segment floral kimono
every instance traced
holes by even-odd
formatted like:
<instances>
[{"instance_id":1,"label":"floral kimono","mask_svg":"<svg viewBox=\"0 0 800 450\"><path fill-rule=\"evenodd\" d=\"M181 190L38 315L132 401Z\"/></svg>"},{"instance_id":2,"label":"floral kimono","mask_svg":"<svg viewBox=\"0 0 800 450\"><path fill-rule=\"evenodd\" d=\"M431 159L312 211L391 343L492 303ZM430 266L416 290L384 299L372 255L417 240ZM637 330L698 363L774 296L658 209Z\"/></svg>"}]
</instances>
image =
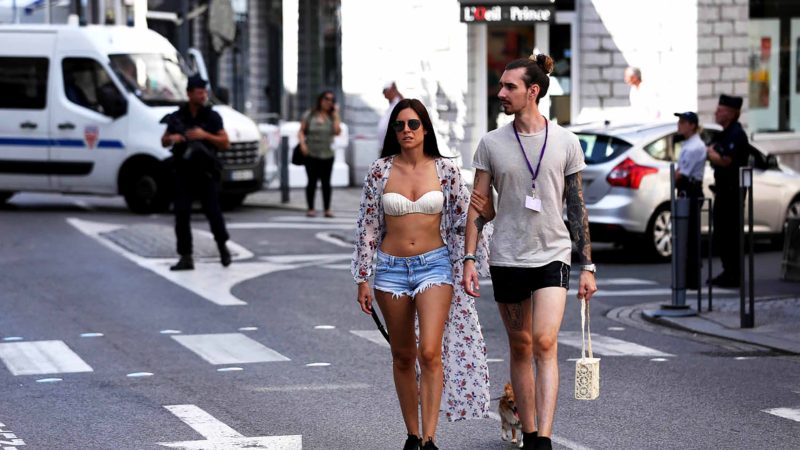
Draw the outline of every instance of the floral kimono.
<instances>
[{"instance_id":1,"label":"floral kimono","mask_svg":"<svg viewBox=\"0 0 800 450\"><path fill-rule=\"evenodd\" d=\"M454 281L454 293L443 338L444 388L441 407L449 421L487 417L490 399L488 369L486 361L486 349L473 297L467 295L462 285L465 229L470 194L455 163L449 159L441 157L434 160L444 196L444 203L440 228L441 236L449 251ZM356 244L352 262L352 272L356 284L365 281L373 274L374 258L385 234L384 213L381 197L389 177L394 157L390 156L374 161L365 178L355 238ZM476 254L479 272L483 275L488 275L488 254L487 235L491 232L488 226L482 234Z\"/></svg>"}]
</instances>

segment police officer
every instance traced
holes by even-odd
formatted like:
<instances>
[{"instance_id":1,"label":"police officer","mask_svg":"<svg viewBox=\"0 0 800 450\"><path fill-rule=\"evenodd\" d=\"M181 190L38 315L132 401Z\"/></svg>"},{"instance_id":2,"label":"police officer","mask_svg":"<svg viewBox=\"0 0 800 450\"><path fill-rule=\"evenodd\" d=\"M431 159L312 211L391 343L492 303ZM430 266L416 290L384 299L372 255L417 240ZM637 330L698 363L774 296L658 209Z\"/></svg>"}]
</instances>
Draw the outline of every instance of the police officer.
<instances>
[{"instance_id":1,"label":"police officer","mask_svg":"<svg viewBox=\"0 0 800 450\"><path fill-rule=\"evenodd\" d=\"M714 216L714 247L719 249L723 272L709 281L713 284L723 287L738 287L740 283L740 264L738 252L738 235L743 225L739 219L739 208L743 207L739 200L739 168L747 165L749 154L749 146L747 136L738 120L743 101L741 97L723 95L719 99L718 106L715 112L715 122L723 127L723 131L716 137L715 142L707 147L707 157L714 169L715 185L711 188L715 195Z\"/></svg>"},{"instance_id":2,"label":"police officer","mask_svg":"<svg viewBox=\"0 0 800 450\"><path fill-rule=\"evenodd\" d=\"M673 114L678 117L678 133L685 138L681 144L681 150L675 175L675 183L679 196L687 197L690 201L688 226L689 230L687 242L686 287L690 289L696 289L700 286L697 273L699 260L697 235L700 227L700 206L699 202L703 197L703 178L706 161L706 146L699 134L700 129L698 117L696 113L689 111Z\"/></svg>"},{"instance_id":3,"label":"police officer","mask_svg":"<svg viewBox=\"0 0 800 450\"><path fill-rule=\"evenodd\" d=\"M225 150L229 148L229 139L224 129L220 115L207 105L208 95L205 81L198 74L188 78L187 89L188 102L166 117L167 128L161 139L163 147L172 147L175 182L175 196L174 200L175 228L179 261L169 269L174 271L194 269L192 254L192 239L190 221L192 203L195 198L200 200L218 248L222 265L226 267L231 263L231 256L225 243L229 238L220 206L219 193L221 166L216 154L217 150Z\"/></svg>"}]
</instances>

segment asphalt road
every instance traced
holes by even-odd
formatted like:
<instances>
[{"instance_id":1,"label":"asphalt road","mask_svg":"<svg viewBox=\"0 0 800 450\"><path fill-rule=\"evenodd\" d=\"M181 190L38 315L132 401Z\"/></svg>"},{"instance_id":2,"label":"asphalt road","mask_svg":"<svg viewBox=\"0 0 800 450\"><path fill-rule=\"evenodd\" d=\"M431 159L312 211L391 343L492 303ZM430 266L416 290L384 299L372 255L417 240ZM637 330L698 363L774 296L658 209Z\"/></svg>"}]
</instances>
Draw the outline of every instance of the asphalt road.
<instances>
[{"instance_id":1,"label":"asphalt road","mask_svg":"<svg viewBox=\"0 0 800 450\"><path fill-rule=\"evenodd\" d=\"M22 194L0 213L0 418L0 449L147 449L166 448L381 449L401 448L405 433L391 380L390 355L369 318L358 311L349 270L350 247L336 237L351 234L355 211L341 211L336 219L308 219L298 212L246 207L226 214L236 253L233 265L221 268L206 234L197 232L198 268L194 273L169 273L172 253L171 215L137 216L127 212L119 199ZM571 290L560 341L561 389L554 433L557 448L726 448L796 449L800 444L800 417L792 419L769 413L777 408L800 409L800 359L741 344L661 328L632 318L622 322L605 317L612 308L669 299L669 265L647 261L618 249L598 246L595 252L602 295L592 302L592 329L601 366L601 397L594 401L576 401L572 396L575 358L579 357L580 307ZM438 439L441 449L510 449L501 439L499 421L492 418L441 424ZM489 353L493 399L508 379L506 340L489 285L484 283L478 308ZM757 279L775 279L781 254L762 247L757 255ZM794 286L764 281L758 285L757 295L790 294ZM209 229L199 213L192 224L196 231Z\"/></svg>"}]
</instances>

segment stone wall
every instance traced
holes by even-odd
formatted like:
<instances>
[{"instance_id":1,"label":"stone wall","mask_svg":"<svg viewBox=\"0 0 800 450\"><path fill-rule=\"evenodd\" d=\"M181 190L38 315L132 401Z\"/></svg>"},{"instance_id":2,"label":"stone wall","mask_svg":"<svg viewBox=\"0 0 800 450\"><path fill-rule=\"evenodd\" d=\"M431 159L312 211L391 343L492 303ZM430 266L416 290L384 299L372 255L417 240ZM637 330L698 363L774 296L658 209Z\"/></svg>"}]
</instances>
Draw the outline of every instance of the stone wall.
<instances>
[{"instance_id":1,"label":"stone wall","mask_svg":"<svg viewBox=\"0 0 800 450\"><path fill-rule=\"evenodd\" d=\"M748 0L698 0L698 58L697 62L698 78L698 111L701 121L713 121L713 115L720 94L729 94L745 97L744 106L746 110L748 90L748 30L749 4Z\"/></svg>"}]
</instances>

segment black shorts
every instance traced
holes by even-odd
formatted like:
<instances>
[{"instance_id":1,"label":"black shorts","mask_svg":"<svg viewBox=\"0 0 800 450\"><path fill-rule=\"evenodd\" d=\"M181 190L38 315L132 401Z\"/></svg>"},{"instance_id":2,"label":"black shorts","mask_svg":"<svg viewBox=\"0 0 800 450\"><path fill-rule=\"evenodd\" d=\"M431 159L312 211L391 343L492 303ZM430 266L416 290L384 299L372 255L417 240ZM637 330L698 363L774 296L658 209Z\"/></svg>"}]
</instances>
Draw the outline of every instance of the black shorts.
<instances>
[{"instance_id":1,"label":"black shorts","mask_svg":"<svg viewBox=\"0 0 800 450\"><path fill-rule=\"evenodd\" d=\"M534 268L490 266L490 272L493 286L495 301L499 303L518 303L531 297L532 293L539 289L549 287L556 287L569 288L570 266L559 261L555 261L543 266Z\"/></svg>"}]
</instances>

